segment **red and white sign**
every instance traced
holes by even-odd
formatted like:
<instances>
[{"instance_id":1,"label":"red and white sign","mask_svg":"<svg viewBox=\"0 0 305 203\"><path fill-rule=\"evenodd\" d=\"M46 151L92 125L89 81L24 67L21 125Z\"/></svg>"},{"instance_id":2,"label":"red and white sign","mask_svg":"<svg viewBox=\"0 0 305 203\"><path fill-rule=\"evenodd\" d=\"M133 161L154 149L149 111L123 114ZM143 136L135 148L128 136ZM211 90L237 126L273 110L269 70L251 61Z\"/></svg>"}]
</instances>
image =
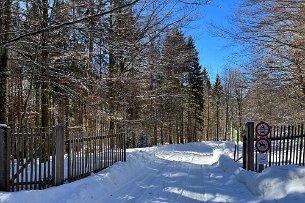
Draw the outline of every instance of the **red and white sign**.
<instances>
[{"instance_id":1,"label":"red and white sign","mask_svg":"<svg viewBox=\"0 0 305 203\"><path fill-rule=\"evenodd\" d=\"M258 164L268 164L268 154L266 153L258 153L257 156L257 160Z\"/></svg>"},{"instance_id":2,"label":"red and white sign","mask_svg":"<svg viewBox=\"0 0 305 203\"><path fill-rule=\"evenodd\" d=\"M271 145L269 140L266 138L261 138L257 140L256 139L255 146L257 151L263 153L267 152L270 148L270 144Z\"/></svg>"},{"instance_id":3,"label":"red and white sign","mask_svg":"<svg viewBox=\"0 0 305 203\"><path fill-rule=\"evenodd\" d=\"M263 137L267 136L270 132L270 127L268 123L264 122L261 122L257 124L255 128L255 131L257 135Z\"/></svg>"}]
</instances>

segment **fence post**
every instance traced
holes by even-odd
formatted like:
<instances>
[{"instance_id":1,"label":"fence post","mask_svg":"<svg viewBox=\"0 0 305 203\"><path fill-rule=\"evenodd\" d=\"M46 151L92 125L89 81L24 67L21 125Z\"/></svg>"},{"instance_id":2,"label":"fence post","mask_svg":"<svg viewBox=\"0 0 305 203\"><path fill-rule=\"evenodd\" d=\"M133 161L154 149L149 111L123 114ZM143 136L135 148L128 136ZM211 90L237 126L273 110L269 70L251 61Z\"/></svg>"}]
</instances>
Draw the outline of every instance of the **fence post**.
<instances>
[{"instance_id":1,"label":"fence post","mask_svg":"<svg viewBox=\"0 0 305 203\"><path fill-rule=\"evenodd\" d=\"M244 148L244 150L246 146L246 156L245 159L246 162L245 169L248 170L254 171L254 122L248 122L245 124L246 130L246 142L245 140L246 145Z\"/></svg>"},{"instance_id":2,"label":"fence post","mask_svg":"<svg viewBox=\"0 0 305 203\"><path fill-rule=\"evenodd\" d=\"M10 168L9 164L10 152L10 141L8 135L9 134L8 131L9 127L5 125L1 124L0 125L0 191L8 191L10 190L9 185L9 176Z\"/></svg>"},{"instance_id":3,"label":"fence post","mask_svg":"<svg viewBox=\"0 0 305 203\"><path fill-rule=\"evenodd\" d=\"M64 126L60 125L57 125L55 128L56 149L55 164L56 162L55 173L55 185L58 186L63 184L64 182Z\"/></svg>"},{"instance_id":4,"label":"fence post","mask_svg":"<svg viewBox=\"0 0 305 203\"><path fill-rule=\"evenodd\" d=\"M247 146L247 138L245 133L243 136L243 156L242 154L243 160L243 169L247 170L247 164L248 166L247 161L248 160L247 157L248 153L247 152L248 147Z\"/></svg>"},{"instance_id":5,"label":"fence post","mask_svg":"<svg viewBox=\"0 0 305 203\"><path fill-rule=\"evenodd\" d=\"M126 162L126 155L127 157L126 152L126 132L124 132L123 135L123 141L124 155L124 162Z\"/></svg>"}]
</instances>

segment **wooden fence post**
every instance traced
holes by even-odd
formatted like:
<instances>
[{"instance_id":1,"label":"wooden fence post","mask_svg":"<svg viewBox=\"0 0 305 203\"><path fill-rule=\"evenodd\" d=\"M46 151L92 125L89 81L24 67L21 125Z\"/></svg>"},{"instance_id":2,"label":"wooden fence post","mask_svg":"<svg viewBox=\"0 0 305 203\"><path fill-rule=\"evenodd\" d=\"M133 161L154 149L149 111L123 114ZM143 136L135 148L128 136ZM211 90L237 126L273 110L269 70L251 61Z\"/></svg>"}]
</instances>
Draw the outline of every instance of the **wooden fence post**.
<instances>
[{"instance_id":1,"label":"wooden fence post","mask_svg":"<svg viewBox=\"0 0 305 203\"><path fill-rule=\"evenodd\" d=\"M55 185L58 186L63 184L64 182L64 126L60 125L59 125L55 127L55 131L56 147L56 156L55 158L56 164L55 171L56 169L55 178Z\"/></svg>"},{"instance_id":2,"label":"wooden fence post","mask_svg":"<svg viewBox=\"0 0 305 203\"><path fill-rule=\"evenodd\" d=\"M9 164L10 152L10 141L8 135L9 134L8 131L9 130L8 126L0 124L0 191L10 191L9 182L9 176L10 168Z\"/></svg>"},{"instance_id":3,"label":"wooden fence post","mask_svg":"<svg viewBox=\"0 0 305 203\"><path fill-rule=\"evenodd\" d=\"M254 171L254 122L248 122L245 124L246 132L246 141L245 139L246 146L244 146L244 151L245 149L244 155L246 155L244 158L246 164L244 165L246 170L249 170Z\"/></svg>"}]
</instances>

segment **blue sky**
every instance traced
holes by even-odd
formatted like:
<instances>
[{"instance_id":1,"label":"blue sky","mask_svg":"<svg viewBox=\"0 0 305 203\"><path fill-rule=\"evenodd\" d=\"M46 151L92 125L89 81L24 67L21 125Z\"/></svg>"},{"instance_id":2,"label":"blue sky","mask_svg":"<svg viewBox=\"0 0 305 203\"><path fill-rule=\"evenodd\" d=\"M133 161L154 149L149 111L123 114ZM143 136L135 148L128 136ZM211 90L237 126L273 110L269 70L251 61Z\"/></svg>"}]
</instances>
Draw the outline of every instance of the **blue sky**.
<instances>
[{"instance_id":1,"label":"blue sky","mask_svg":"<svg viewBox=\"0 0 305 203\"><path fill-rule=\"evenodd\" d=\"M195 41L196 46L199 52L200 64L204 67L206 67L210 77L213 82L217 73L222 75L225 69L232 66L232 60L229 62L232 57L233 52L237 49L238 46L228 46L233 43L230 40L214 36L209 28L209 22L217 25L229 27L230 26L228 18L230 18L234 10L241 1L239 0L212 0L209 6L204 6L200 8L200 16L199 20L191 23L191 27L186 30L186 35L192 35Z\"/></svg>"}]
</instances>

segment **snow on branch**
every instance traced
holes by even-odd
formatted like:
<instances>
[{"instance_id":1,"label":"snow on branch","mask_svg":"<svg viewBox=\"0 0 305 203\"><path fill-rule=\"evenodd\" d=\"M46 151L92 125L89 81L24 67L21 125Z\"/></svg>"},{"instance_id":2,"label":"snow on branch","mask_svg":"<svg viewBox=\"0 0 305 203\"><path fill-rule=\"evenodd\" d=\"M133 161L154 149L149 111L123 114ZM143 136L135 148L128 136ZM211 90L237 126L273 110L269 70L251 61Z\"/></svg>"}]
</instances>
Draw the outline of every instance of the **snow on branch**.
<instances>
[{"instance_id":1,"label":"snow on branch","mask_svg":"<svg viewBox=\"0 0 305 203\"><path fill-rule=\"evenodd\" d=\"M33 36L46 32L56 30L60 28L79 23L98 17L104 16L114 12L115 11L131 6L135 4L141 0L134 0L134 1L112 9L108 11L102 12L96 14L83 17L79 18L75 20L69 21L54 25L43 28L36 31L29 32L13 38L9 40L1 42L0 45L1 46L7 46L26 37Z\"/></svg>"}]
</instances>

